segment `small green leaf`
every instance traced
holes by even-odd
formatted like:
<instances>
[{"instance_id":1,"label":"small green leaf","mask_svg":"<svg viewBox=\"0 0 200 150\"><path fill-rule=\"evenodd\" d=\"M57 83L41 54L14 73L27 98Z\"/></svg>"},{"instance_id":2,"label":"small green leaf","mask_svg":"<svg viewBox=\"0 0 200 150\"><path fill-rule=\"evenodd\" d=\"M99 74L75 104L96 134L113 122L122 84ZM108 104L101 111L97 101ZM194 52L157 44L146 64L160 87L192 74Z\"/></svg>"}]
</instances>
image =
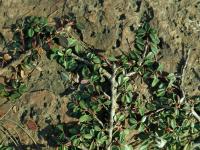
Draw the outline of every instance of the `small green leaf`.
<instances>
[{"instance_id":1,"label":"small green leaf","mask_svg":"<svg viewBox=\"0 0 200 150\"><path fill-rule=\"evenodd\" d=\"M143 116L141 120L141 122L145 122L147 118L147 116Z\"/></svg>"},{"instance_id":2,"label":"small green leaf","mask_svg":"<svg viewBox=\"0 0 200 150\"><path fill-rule=\"evenodd\" d=\"M141 26L137 31L136 36L139 37L144 37L146 33L146 32Z\"/></svg>"},{"instance_id":3,"label":"small green leaf","mask_svg":"<svg viewBox=\"0 0 200 150\"><path fill-rule=\"evenodd\" d=\"M76 39L71 38L67 38L68 46L69 47L74 47L77 43Z\"/></svg>"},{"instance_id":4,"label":"small green leaf","mask_svg":"<svg viewBox=\"0 0 200 150\"><path fill-rule=\"evenodd\" d=\"M139 150L148 150L149 141L146 140L146 142L145 140L139 148Z\"/></svg>"},{"instance_id":5,"label":"small green leaf","mask_svg":"<svg viewBox=\"0 0 200 150\"><path fill-rule=\"evenodd\" d=\"M111 105L111 101L107 101L103 103L105 104L103 105Z\"/></svg>"},{"instance_id":6,"label":"small green leaf","mask_svg":"<svg viewBox=\"0 0 200 150\"><path fill-rule=\"evenodd\" d=\"M89 150L94 150L95 148L95 142L93 140L92 143L91 142Z\"/></svg>"},{"instance_id":7,"label":"small green leaf","mask_svg":"<svg viewBox=\"0 0 200 150\"><path fill-rule=\"evenodd\" d=\"M62 72L59 74L61 75L61 79L64 81L68 81L69 79L69 77L66 73Z\"/></svg>"},{"instance_id":8,"label":"small green leaf","mask_svg":"<svg viewBox=\"0 0 200 150\"><path fill-rule=\"evenodd\" d=\"M146 60L144 63L144 65L149 66L147 67L151 67L154 63L153 61L149 59L150 60Z\"/></svg>"},{"instance_id":9,"label":"small green leaf","mask_svg":"<svg viewBox=\"0 0 200 150\"><path fill-rule=\"evenodd\" d=\"M176 81L176 77L175 77L174 73L170 73L167 77L168 81L169 79L168 87L172 87L173 83Z\"/></svg>"},{"instance_id":10,"label":"small green leaf","mask_svg":"<svg viewBox=\"0 0 200 150\"><path fill-rule=\"evenodd\" d=\"M101 62L100 58L99 58L96 56L94 56L92 60L95 64L100 64Z\"/></svg>"},{"instance_id":11,"label":"small green leaf","mask_svg":"<svg viewBox=\"0 0 200 150\"><path fill-rule=\"evenodd\" d=\"M113 56L108 57L108 60L112 62L114 62L118 61L118 59L112 55Z\"/></svg>"},{"instance_id":12,"label":"small green leaf","mask_svg":"<svg viewBox=\"0 0 200 150\"><path fill-rule=\"evenodd\" d=\"M75 49L76 52L79 53L82 51L83 51L83 47L79 44L76 44Z\"/></svg>"},{"instance_id":13,"label":"small green leaf","mask_svg":"<svg viewBox=\"0 0 200 150\"><path fill-rule=\"evenodd\" d=\"M142 46L144 46L144 40L141 38L136 38L136 44L138 44Z\"/></svg>"},{"instance_id":14,"label":"small green leaf","mask_svg":"<svg viewBox=\"0 0 200 150\"><path fill-rule=\"evenodd\" d=\"M91 82L97 82L99 80L99 76L95 75L91 76L91 80L90 78Z\"/></svg>"},{"instance_id":15,"label":"small green leaf","mask_svg":"<svg viewBox=\"0 0 200 150\"><path fill-rule=\"evenodd\" d=\"M65 68L67 68L67 62L65 60L62 64L64 67Z\"/></svg>"},{"instance_id":16,"label":"small green leaf","mask_svg":"<svg viewBox=\"0 0 200 150\"><path fill-rule=\"evenodd\" d=\"M63 131L64 127L63 124L58 124L60 125L56 125L56 128L60 130L61 131Z\"/></svg>"},{"instance_id":17,"label":"small green leaf","mask_svg":"<svg viewBox=\"0 0 200 150\"><path fill-rule=\"evenodd\" d=\"M78 146L80 142L80 139L76 138L72 140L72 142L74 146Z\"/></svg>"},{"instance_id":18,"label":"small green leaf","mask_svg":"<svg viewBox=\"0 0 200 150\"><path fill-rule=\"evenodd\" d=\"M101 131L101 128L99 126L95 125L94 128L95 131Z\"/></svg>"},{"instance_id":19,"label":"small green leaf","mask_svg":"<svg viewBox=\"0 0 200 150\"><path fill-rule=\"evenodd\" d=\"M160 41L159 38L158 38L156 33L150 33L150 37L153 43L158 44L159 44Z\"/></svg>"},{"instance_id":20,"label":"small green leaf","mask_svg":"<svg viewBox=\"0 0 200 150\"><path fill-rule=\"evenodd\" d=\"M163 64L159 64L158 69L157 67L157 71L162 72L164 67Z\"/></svg>"},{"instance_id":21,"label":"small green leaf","mask_svg":"<svg viewBox=\"0 0 200 150\"><path fill-rule=\"evenodd\" d=\"M166 146L167 140L164 139L160 137L158 137L158 139L156 141L157 144L155 145L159 148L164 148L165 144Z\"/></svg>"},{"instance_id":22,"label":"small green leaf","mask_svg":"<svg viewBox=\"0 0 200 150\"><path fill-rule=\"evenodd\" d=\"M59 51L56 53L60 56L64 56L64 53L60 51Z\"/></svg>"},{"instance_id":23,"label":"small green leaf","mask_svg":"<svg viewBox=\"0 0 200 150\"><path fill-rule=\"evenodd\" d=\"M175 129L176 127L176 123L175 119L172 119L170 122L172 128Z\"/></svg>"},{"instance_id":24,"label":"small green leaf","mask_svg":"<svg viewBox=\"0 0 200 150\"><path fill-rule=\"evenodd\" d=\"M79 22L76 23L76 28L78 28L80 30L84 30L85 29L85 25L83 23Z\"/></svg>"},{"instance_id":25,"label":"small green leaf","mask_svg":"<svg viewBox=\"0 0 200 150\"><path fill-rule=\"evenodd\" d=\"M51 50L54 54L55 53L60 50L56 48L52 48Z\"/></svg>"},{"instance_id":26,"label":"small green leaf","mask_svg":"<svg viewBox=\"0 0 200 150\"><path fill-rule=\"evenodd\" d=\"M65 53L67 55L71 55L72 53L72 49L70 48L66 50Z\"/></svg>"},{"instance_id":27,"label":"small green leaf","mask_svg":"<svg viewBox=\"0 0 200 150\"><path fill-rule=\"evenodd\" d=\"M34 32L38 33L39 31L40 33L40 29L37 25L34 29Z\"/></svg>"},{"instance_id":28,"label":"small green leaf","mask_svg":"<svg viewBox=\"0 0 200 150\"><path fill-rule=\"evenodd\" d=\"M143 28L146 32L150 32L148 31L152 28L150 28L150 24L147 22L145 22L142 27L143 27Z\"/></svg>"},{"instance_id":29,"label":"small green leaf","mask_svg":"<svg viewBox=\"0 0 200 150\"><path fill-rule=\"evenodd\" d=\"M121 85L122 85L124 76L122 75L121 74L118 78L118 84Z\"/></svg>"},{"instance_id":30,"label":"small green leaf","mask_svg":"<svg viewBox=\"0 0 200 150\"><path fill-rule=\"evenodd\" d=\"M119 122L120 120L120 122L125 120L125 115L123 114L121 114L118 119Z\"/></svg>"},{"instance_id":31,"label":"small green leaf","mask_svg":"<svg viewBox=\"0 0 200 150\"><path fill-rule=\"evenodd\" d=\"M0 92L0 96L3 96L8 97L9 96L9 92L8 92L4 90L3 90L1 91Z\"/></svg>"},{"instance_id":32,"label":"small green leaf","mask_svg":"<svg viewBox=\"0 0 200 150\"><path fill-rule=\"evenodd\" d=\"M107 136L104 136L99 139L97 139L97 142L100 144L104 144L102 143L106 142L107 138Z\"/></svg>"},{"instance_id":33,"label":"small green leaf","mask_svg":"<svg viewBox=\"0 0 200 150\"><path fill-rule=\"evenodd\" d=\"M154 53L153 52L149 52L145 58L147 60L152 60L154 57Z\"/></svg>"},{"instance_id":34,"label":"small green leaf","mask_svg":"<svg viewBox=\"0 0 200 150\"><path fill-rule=\"evenodd\" d=\"M139 50L143 51L145 46L142 44L136 43L136 45Z\"/></svg>"},{"instance_id":35,"label":"small green leaf","mask_svg":"<svg viewBox=\"0 0 200 150\"><path fill-rule=\"evenodd\" d=\"M133 150L133 147L130 145L124 144L126 145L122 145L120 150Z\"/></svg>"},{"instance_id":36,"label":"small green leaf","mask_svg":"<svg viewBox=\"0 0 200 150\"><path fill-rule=\"evenodd\" d=\"M130 78L128 77L123 77L123 81L124 83L128 81Z\"/></svg>"},{"instance_id":37,"label":"small green leaf","mask_svg":"<svg viewBox=\"0 0 200 150\"><path fill-rule=\"evenodd\" d=\"M154 87L158 84L159 80L155 75L154 76L151 86Z\"/></svg>"},{"instance_id":38,"label":"small green leaf","mask_svg":"<svg viewBox=\"0 0 200 150\"><path fill-rule=\"evenodd\" d=\"M125 99L126 97L126 102L129 103L133 102L132 101L132 97L133 98L132 92L128 92L128 94L126 94Z\"/></svg>"},{"instance_id":39,"label":"small green leaf","mask_svg":"<svg viewBox=\"0 0 200 150\"><path fill-rule=\"evenodd\" d=\"M159 97L163 97L165 94L165 89L159 89L157 92L156 96Z\"/></svg>"},{"instance_id":40,"label":"small green leaf","mask_svg":"<svg viewBox=\"0 0 200 150\"><path fill-rule=\"evenodd\" d=\"M119 146L113 145L112 146L112 150L121 150Z\"/></svg>"},{"instance_id":41,"label":"small green leaf","mask_svg":"<svg viewBox=\"0 0 200 150\"><path fill-rule=\"evenodd\" d=\"M133 118L131 118L130 117L129 122L132 127L134 125L136 128L137 124L137 120Z\"/></svg>"},{"instance_id":42,"label":"small green leaf","mask_svg":"<svg viewBox=\"0 0 200 150\"><path fill-rule=\"evenodd\" d=\"M34 36L34 31L31 27L29 30L28 28L28 35L30 38Z\"/></svg>"},{"instance_id":43,"label":"small green leaf","mask_svg":"<svg viewBox=\"0 0 200 150\"><path fill-rule=\"evenodd\" d=\"M21 94L17 92L13 92L15 93L11 94L9 98L12 100L15 100L21 96Z\"/></svg>"},{"instance_id":44,"label":"small green leaf","mask_svg":"<svg viewBox=\"0 0 200 150\"><path fill-rule=\"evenodd\" d=\"M156 55L158 53L158 49L156 44L152 43L151 42L151 46L149 47L151 47L151 51Z\"/></svg>"},{"instance_id":45,"label":"small green leaf","mask_svg":"<svg viewBox=\"0 0 200 150\"><path fill-rule=\"evenodd\" d=\"M145 113L145 107L140 107L139 109L139 113L143 116Z\"/></svg>"},{"instance_id":46,"label":"small green leaf","mask_svg":"<svg viewBox=\"0 0 200 150\"><path fill-rule=\"evenodd\" d=\"M138 130L139 132L143 132L145 129L145 125L142 123L141 123Z\"/></svg>"},{"instance_id":47,"label":"small green leaf","mask_svg":"<svg viewBox=\"0 0 200 150\"><path fill-rule=\"evenodd\" d=\"M5 87L5 85L1 83L0 84L0 91L4 91Z\"/></svg>"},{"instance_id":48,"label":"small green leaf","mask_svg":"<svg viewBox=\"0 0 200 150\"><path fill-rule=\"evenodd\" d=\"M83 77L89 77L90 73L90 71L88 67L86 66L84 66L82 70L82 73Z\"/></svg>"},{"instance_id":49,"label":"small green leaf","mask_svg":"<svg viewBox=\"0 0 200 150\"><path fill-rule=\"evenodd\" d=\"M92 117L88 115L84 115L80 117L79 120L81 122L88 122L92 120Z\"/></svg>"},{"instance_id":50,"label":"small green leaf","mask_svg":"<svg viewBox=\"0 0 200 150\"><path fill-rule=\"evenodd\" d=\"M90 134L85 134L82 136L86 139L92 139L93 136Z\"/></svg>"},{"instance_id":51,"label":"small green leaf","mask_svg":"<svg viewBox=\"0 0 200 150\"><path fill-rule=\"evenodd\" d=\"M79 104L82 109L87 109L88 106L87 105L85 102L86 101L81 100Z\"/></svg>"},{"instance_id":52,"label":"small green leaf","mask_svg":"<svg viewBox=\"0 0 200 150\"><path fill-rule=\"evenodd\" d=\"M22 94L27 91L27 86L25 84L21 84L19 87L18 91L20 91L18 92Z\"/></svg>"}]
</instances>

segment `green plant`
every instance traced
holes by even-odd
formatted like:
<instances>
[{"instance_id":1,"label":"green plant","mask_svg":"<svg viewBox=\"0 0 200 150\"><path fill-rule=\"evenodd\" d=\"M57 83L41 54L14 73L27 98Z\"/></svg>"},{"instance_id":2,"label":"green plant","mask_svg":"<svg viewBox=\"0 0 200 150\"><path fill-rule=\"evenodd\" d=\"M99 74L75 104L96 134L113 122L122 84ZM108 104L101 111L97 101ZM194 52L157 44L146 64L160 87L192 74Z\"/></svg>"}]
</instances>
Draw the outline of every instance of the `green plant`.
<instances>
[{"instance_id":1,"label":"green plant","mask_svg":"<svg viewBox=\"0 0 200 150\"><path fill-rule=\"evenodd\" d=\"M15 149L11 146L5 146L0 144L0 150L13 150Z\"/></svg>"},{"instance_id":2,"label":"green plant","mask_svg":"<svg viewBox=\"0 0 200 150\"><path fill-rule=\"evenodd\" d=\"M80 149L87 150L99 149L118 150L131 150L137 148L142 150L149 149L166 149L168 150L191 149L198 146L199 134L199 117L196 111L199 112L199 101L193 99L185 101L184 104L179 100L183 98L180 80L172 73L167 73L162 70L163 66L157 60L159 39L156 30L152 28L148 22L141 25L136 32L134 49L128 53L115 56L106 57L93 51L77 39L65 32L54 31L57 29L48 26L46 21L37 22L38 18L34 17L28 21L27 25L21 27L21 31L25 36L25 41L29 43L26 50L35 48L35 45L40 45L46 50L50 59L54 59L68 71L71 77L66 75L74 86L74 90L70 97L68 105L69 114L78 120L71 126L65 126L60 124L55 127L55 136L51 137L61 149L65 149L76 150ZM1 86L2 91L5 91L5 87ZM37 44L32 44L35 39Z\"/></svg>"},{"instance_id":3,"label":"green plant","mask_svg":"<svg viewBox=\"0 0 200 150\"><path fill-rule=\"evenodd\" d=\"M19 98L19 96L20 98L22 94L27 91L27 88L25 84L20 82L17 80L11 80L5 84L0 84L0 96L6 97L13 101Z\"/></svg>"},{"instance_id":4,"label":"green plant","mask_svg":"<svg viewBox=\"0 0 200 150\"><path fill-rule=\"evenodd\" d=\"M150 27L149 23L145 23L136 31L135 49L131 51L127 54L116 57L112 56L107 58L103 58L96 54L86 50L77 52L77 48L80 43L74 39L70 38L66 38L67 47L59 49L52 49L51 59L55 58L58 62L68 70L77 73L79 77L79 85L77 89L72 95L68 107L70 114L80 120L76 124L80 127L69 129L68 137L71 144L68 149L132 149L136 147L140 147L140 149L153 149L157 148L174 149L187 149L191 147L195 139L199 138L199 132L198 123L195 118L191 118L190 107L191 104L182 105L178 104L181 97L179 82L173 73L168 74L162 71L162 65L157 62L156 56L158 53L159 38L157 37L156 30ZM140 80L149 87L147 89L151 95L147 99L141 97L144 96L134 90L134 84L135 80Z\"/></svg>"}]
</instances>

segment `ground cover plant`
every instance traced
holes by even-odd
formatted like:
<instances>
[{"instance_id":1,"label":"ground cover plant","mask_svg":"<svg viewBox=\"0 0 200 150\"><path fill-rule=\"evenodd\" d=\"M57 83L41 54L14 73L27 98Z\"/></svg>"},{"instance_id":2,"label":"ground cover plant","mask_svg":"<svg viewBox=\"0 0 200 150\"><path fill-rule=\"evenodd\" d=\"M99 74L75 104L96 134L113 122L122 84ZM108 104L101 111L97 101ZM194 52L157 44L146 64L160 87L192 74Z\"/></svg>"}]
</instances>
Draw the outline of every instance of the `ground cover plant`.
<instances>
[{"instance_id":1,"label":"ground cover plant","mask_svg":"<svg viewBox=\"0 0 200 150\"><path fill-rule=\"evenodd\" d=\"M14 68L15 75L7 80L6 84L0 84L0 95L9 99L15 101L27 90L24 82L23 71L27 69L31 72L36 67L37 63L40 59L40 54L43 50L47 53L47 57L53 61L55 60L69 72L62 77L72 82L70 86L72 92L69 96L68 109L70 115L78 120L69 124L61 124L55 125L51 132L46 135L59 149L80 150L98 150L102 149L115 150L131 150L137 148L141 150L148 149L166 149L170 150L189 149L198 149L199 145L199 124L200 118L197 113L200 112L199 98L191 98L186 96L182 86L184 78L184 69L187 63L184 64L181 76L178 76L173 73L168 73L163 71L163 66L158 62L159 46L159 38L155 29L151 27L149 21L144 19L141 24L135 32L135 36L134 49L130 49L128 53L122 51L120 55L106 56L90 47L75 37L69 32L72 28L75 30L80 30L79 26L73 18L64 18L60 19L56 27L48 25L47 19L42 17L35 17L31 16L23 20L19 20L13 28L14 35L12 42L6 45L8 51L2 54L1 68L5 68L15 59L25 54L23 61Z\"/></svg>"}]
</instances>

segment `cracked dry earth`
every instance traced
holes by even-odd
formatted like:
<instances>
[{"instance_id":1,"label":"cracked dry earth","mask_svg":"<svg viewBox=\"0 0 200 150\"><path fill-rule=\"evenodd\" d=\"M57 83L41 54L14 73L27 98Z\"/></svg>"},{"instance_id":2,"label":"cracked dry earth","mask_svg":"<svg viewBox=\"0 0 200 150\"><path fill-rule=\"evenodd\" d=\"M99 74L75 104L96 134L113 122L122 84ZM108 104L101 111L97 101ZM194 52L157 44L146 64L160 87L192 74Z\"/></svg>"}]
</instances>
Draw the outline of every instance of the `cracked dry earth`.
<instances>
[{"instance_id":1,"label":"cracked dry earth","mask_svg":"<svg viewBox=\"0 0 200 150\"><path fill-rule=\"evenodd\" d=\"M189 57L184 84L184 88L188 96L200 96L200 7L200 0L146 0L142 1L138 0L0 0L0 31L7 40L11 39L12 35L9 27L18 19L29 15L44 16L48 17L50 22L56 17L61 17L62 15L73 14L79 23L83 25L80 37L83 41L99 49L105 50L107 55L113 53L117 55L122 50L126 52L129 50L127 39L131 44L134 40L134 30L139 26L142 15L147 10L151 12L153 16L152 25L157 29L161 40L160 47L160 61L164 66L164 70L168 72L175 72L179 75L189 49L191 50ZM66 87L70 87L70 83L62 79L62 74L67 72L54 61L47 59L44 53L38 66L38 69L34 70L26 82L29 90L21 97L13 107L13 103L9 102L2 104L6 99L0 99L0 116L4 115L8 110L12 107L6 117L23 125L25 129L35 140L39 145L41 149L52 149L45 138L45 133L48 126L62 122L66 123L74 120L67 115L67 106L68 99L65 95ZM35 149L33 142L24 131L15 124L8 122L4 122L4 126L15 135L19 137L24 146L23 149ZM0 45L0 53L4 46ZM4 81L0 76L0 83ZM145 89L142 85L139 90ZM5 138L1 134L0 139Z\"/></svg>"}]
</instances>

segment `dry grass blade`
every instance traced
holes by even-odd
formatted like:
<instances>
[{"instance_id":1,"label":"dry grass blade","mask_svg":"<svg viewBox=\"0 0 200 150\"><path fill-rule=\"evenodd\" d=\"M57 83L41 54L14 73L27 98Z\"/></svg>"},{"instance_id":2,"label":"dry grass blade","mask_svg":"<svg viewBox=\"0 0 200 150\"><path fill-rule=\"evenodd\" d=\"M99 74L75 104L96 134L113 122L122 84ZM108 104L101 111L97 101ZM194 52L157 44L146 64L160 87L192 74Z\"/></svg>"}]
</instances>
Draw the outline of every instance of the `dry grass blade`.
<instances>
[{"instance_id":1,"label":"dry grass blade","mask_svg":"<svg viewBox=\"0 0 200 150\"><path fill-rule=\"evenodd\" d=\"M37 148L38 149L39 149L37 143L33 138L28 132L28 131L25 130L24 127L23 127L18 123L17 122L10 119L4 119L13 123L23 130L33 142Z\"/></svg>"}]
</instances>

